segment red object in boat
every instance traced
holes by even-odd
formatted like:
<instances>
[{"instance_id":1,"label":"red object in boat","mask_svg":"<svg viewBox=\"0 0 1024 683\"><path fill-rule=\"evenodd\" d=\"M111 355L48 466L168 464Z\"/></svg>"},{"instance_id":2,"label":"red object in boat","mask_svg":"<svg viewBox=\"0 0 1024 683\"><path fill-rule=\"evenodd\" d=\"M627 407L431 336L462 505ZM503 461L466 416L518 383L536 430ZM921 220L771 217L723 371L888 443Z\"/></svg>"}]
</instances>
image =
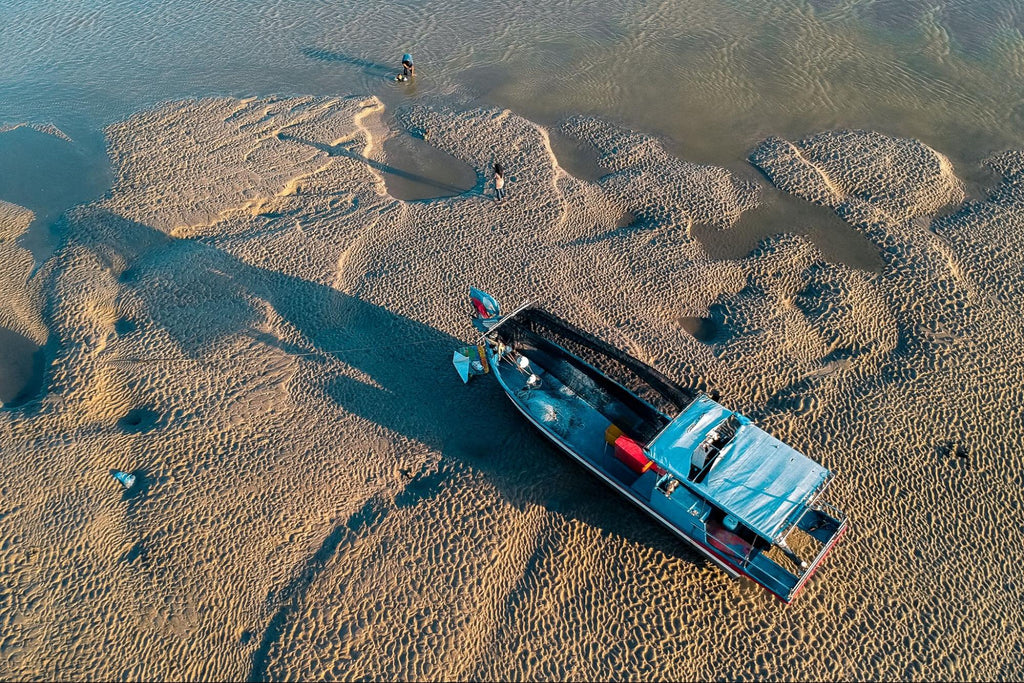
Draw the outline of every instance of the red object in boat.
<instances>
[{"instance_id":1,"label":"red object in boat","mask_svg":"<svg viewBox=\"0 0 1024 683\"><path fill-rule=\"evenodd\" d=\"M494 317L500 315L500 308L497 302L488 294L474 288L470 288L470 299L479 317L485 319Z\"/></svg>"},{"instance_id":2,"label":"red object in boat","mask_svg":"<svg viewBox=\"0 0 1024 683\"><path fill-rule=\"evenodd\" d=\"M633 471L639 474L644 473L655 464L647 458L641 445L629 437L621 434L614 442L615 450L615 456Z\"/></svg>"},{"instance_id":3,"label":"red object in boat","mask_svg":"<svg viewBox=\"0 0 1024 683\"><path fill-rule=\"evenodd\" d=\"M706 525L707 539L710 544L717 549L725 553L741 558L749 556L751 549L751 544L735 533L729 530L717 522L709 521Z\"/></svg>"}]
</instances>

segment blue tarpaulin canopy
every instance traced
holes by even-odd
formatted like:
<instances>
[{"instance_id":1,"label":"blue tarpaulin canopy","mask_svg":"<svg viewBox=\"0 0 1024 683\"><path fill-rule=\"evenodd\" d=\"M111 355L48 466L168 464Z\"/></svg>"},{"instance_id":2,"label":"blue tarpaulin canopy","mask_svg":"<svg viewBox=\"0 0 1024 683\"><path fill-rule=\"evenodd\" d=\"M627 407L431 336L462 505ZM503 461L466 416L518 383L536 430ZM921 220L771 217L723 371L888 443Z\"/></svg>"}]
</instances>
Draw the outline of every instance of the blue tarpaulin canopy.
<instances>
[{"instance_id":1,"label":"blue tarpaulin canopy","mask_svg":"<svg viewBox=\"0 0 1024 683\"><path fill-rule=\"evenodd\" d=\"M707 397L701 396L663 430L648 447L649 456L696 492L717 506L736 517L746 526L770 542L780 542L810 501L831 476L828 470ZM702 482L697 483L689 479L693 454L733 414L738 426L732 438L722 447Z\"/></svg>"}]
</instances>

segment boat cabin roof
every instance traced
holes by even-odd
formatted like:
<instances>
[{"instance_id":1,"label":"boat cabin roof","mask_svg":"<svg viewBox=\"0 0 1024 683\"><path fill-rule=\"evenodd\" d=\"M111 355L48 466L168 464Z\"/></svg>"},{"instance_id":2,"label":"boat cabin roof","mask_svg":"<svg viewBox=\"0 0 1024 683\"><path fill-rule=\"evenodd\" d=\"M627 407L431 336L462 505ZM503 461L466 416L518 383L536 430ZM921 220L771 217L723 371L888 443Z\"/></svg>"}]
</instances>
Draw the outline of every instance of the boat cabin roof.
<instances>
[{"instance_id":1,"label":"boat cabin roof","mask_svg":"<svg viewBox=\"0 0 1024 683\"><path fill-rule=\"evenodd\" d=\"M648 449L650 457L701 496L735 517L758 535L772 543L781 541L814 497L831 477L830 471L755 426L746 418L729 410L704 395L695 400L651 442Z\"/></svg>"}]
</instances>

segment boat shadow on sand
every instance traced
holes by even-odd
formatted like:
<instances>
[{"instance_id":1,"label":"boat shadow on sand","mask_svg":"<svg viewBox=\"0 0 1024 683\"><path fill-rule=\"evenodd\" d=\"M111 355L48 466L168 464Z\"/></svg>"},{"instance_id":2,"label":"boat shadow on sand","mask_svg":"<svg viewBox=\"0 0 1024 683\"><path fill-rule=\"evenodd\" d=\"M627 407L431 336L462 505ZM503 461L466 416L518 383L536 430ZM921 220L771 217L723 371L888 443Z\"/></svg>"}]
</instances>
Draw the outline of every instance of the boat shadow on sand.
<instances>
[{"instance_id":1,"label":"boat shadow on sand","mask_svg":"<svg viewBox=\"0 0 1024 683\"><path fill-rule=\"evenodd\" d=\"M405 487L382 505L407 508L441 491L450 476L466 467L482 473L508 501L520 508L539 506L670 556L699 562L686 546L553 448L523 420L488 376L464 386L451 364L453 350L475 337L467 317L465 339L456 338L435 328L321 284L248 264L220 249L195 239L179 239L116 215L95 212L70 230L70 235L84 235L84 245L110 262L114 253L130 266L118 276L126 295L141 302L149 320L118 321L129 334L145 334L149 325L158 326L174 340L184 358L206 361L223 344L244 335L270 349L301 358L300 362L321 365L312 374L317 390L340 408L441 453L440 472L429 475L404 472ZM268 306L297 333L295 344L260 329L265 326ZM363 526L357 516L372 518L383 513L371 510L358 513L347 525ZM355 372L339 374L339 361ZM117 360L120 363L146 362L144 358ZM213 365L230 365L230 360L216 358ZM156 432L163 426L159 417L152 418ZM148 404L159 414L159 405Z\"/></svg>"}]
</instances>

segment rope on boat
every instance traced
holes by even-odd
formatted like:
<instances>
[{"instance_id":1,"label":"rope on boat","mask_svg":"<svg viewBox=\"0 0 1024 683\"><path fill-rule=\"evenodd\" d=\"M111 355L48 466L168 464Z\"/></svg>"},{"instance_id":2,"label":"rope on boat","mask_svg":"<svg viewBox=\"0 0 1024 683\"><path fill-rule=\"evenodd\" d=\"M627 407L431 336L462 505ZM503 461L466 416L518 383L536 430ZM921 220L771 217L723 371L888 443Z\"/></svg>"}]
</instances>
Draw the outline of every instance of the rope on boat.
<instances>
[{"instance_id":1,"label":"rope on boat","mask_svg":"<svg viewBox=\"0 0 1024 683\"><path fill-rule=\"evenodd\" d=\"M431 343L435 340L422 340L386 345L376 345L366 347L287 353L287 355L296 357L313 356L326 356L341 353L389 349ZM102 362L111 364L124 363L134 363L138 364L156 362L194 362L199 359L194 359L178 357L139 357L116 357L102 360Z\"/></svg>"}]
</instances>

